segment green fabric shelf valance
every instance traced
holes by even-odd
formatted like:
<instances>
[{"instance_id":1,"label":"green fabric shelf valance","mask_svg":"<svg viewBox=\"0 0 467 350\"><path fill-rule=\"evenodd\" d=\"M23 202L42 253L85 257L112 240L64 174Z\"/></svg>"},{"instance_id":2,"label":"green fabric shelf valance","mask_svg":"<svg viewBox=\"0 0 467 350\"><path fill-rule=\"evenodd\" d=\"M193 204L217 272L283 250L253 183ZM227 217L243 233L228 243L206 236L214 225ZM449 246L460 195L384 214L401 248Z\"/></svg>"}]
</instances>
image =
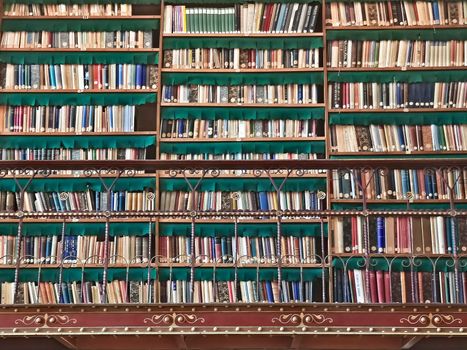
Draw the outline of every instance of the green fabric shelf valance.
<instances>
[{"instance_id":1,"label":"green fabric shelf valance","mask_svg":"<svg viewBox=\"0 0 467 350\"><path fill-rule=\"evenodd\" d=\"M368 203L368 208L374 210L395 210L395 211L404 209L408 208L406 203L386 203L385 204L383 200L382 203ZM415 203L411 203L409 208L416 210L416 209L433 210L447 210L450 208L449 203L422 203L419 202ZM332 203L332 209L337 210L362 210L362 205L355 203ZM467 209L467 203L456 203L455 206L458 209Z\"/></svg>"},{"instance_id":2,"label":"green fabric shelf valance","mask_svg":"<svg viewBox=\"0 0 467 350\"><path fill-rule=\"evenodd\" d=\"M111 222L109 225L109 234L112 236L144 236L149 234L149 223L139 222ZM105 223L95 222L67 222L65 226L65 235L81 235L85 236L96 235L102 236L105 232ZM51 235L58 236L62 234L62 223L53 223L45 222L43 223L23 223L22 230L22 234L25 236L44 236ZM17 235L18 225L17 223L0 223L0 235L7 236L5 235L15 236ZM154 224L151 224L151 233L154 229Z\"/></svg>"},{"instance_id":3,"label":"green fabric shelf valance","mask_svg":"<svg viewBox=\"0 0 467 350\"><path fill-rule=\"evenodd\" d=\"M77 178L63 178L58 180L57 178L41 178L33 179L26 188L27 191L34 192L51 192L74 191L86 191L88 188L95 191L107 191L100 178L93 178L79 177ZM118 179L117 179L113 188L114 191L141 191L147 188L155 188L155 178L145 178L137 177L133 178L123 177ZM27 185L29 180L24 178L17 179L17 183L13 178L4 178L0 180L0 191L10 191L15 192L21 190L20 186L23 187ZM104 178L103 181L109 187L114 179L110 178Z\"/></svg>"},{"instance_id":4,"label":"green fabric shelf valance","mask_svg":"<svg viewBox=\"0 0 467 350\"><path fill-rule=\"evenodd\" d=\"M59 269L43 268L39 273L39 269L35 268L22 268L19 273L19 282L37 282L38 280L48 282L58 282L60 273ZM74 281L81 282L83 277L81 268L63 268L63 282L72 282ZM103 268L84 268L84 281L95 282L102 282L103 276ZM129 281L143 281L147 280L148 274L148 268L130 268L128 271L128 277ZM107 281L118 280L126 280L127 274L127 269L123 268L108 268ZM13 269L2 269L0 272L0 282L13 282L15 270ZM149 269L150 279L156 279L156 269Z\"/></svg>"},{"instance_id":5,"label":"green fabric shelf valance","mask_svg":"<svg viewBox=\"0 0 467 350\"><path fill-rule=\"evenodd\" d=\"M15 19L4 18L2 24L2 29L4 32L13 31L51 31L55 32L90 31L94 32L103 31L149 31L159 29L159 19L135 19L130 17L126 18L120 18L119 20L83 19L82 17L76 16L76 18L67 20L41 19Z\"/></svg>"},{"instance_id":6,"label":"green fabric shelf valance","mask_svg":"<svg viewBox=\"0 0 467 350\"><path fill-rule=\"evenodd\" d=\"M391 71L365 72L330 72L327 79L331 82L375 82L379 83L402 82L414 83L423 82L458 82L467 81L467 70L457 71L397 71L389 72Z\"/></svg>"},{"instance_id":7,"label":"green fabric shelf valance","mask_svg":"<svg viewBox=\"0 0 467 350\"><path fill-rule=\"evenodd\" d=\"M82 93L0 93L0 104L5 105L27 105L31 106L44 105L53 105L57 106L68 105L102 105L106 106L113 105L141 105L156 102L156 93L125 93L121 92L103 93L88 93L84 92Z\"/></svg>"},{"instance_id":8,"label":"green fabric shelf valance","mask_svg":"<svg viewBox=\"0 0 467 350\"><path fill-rule=\"evenodd\" d=\"M274 187L271 183L269 179L243 178L224 178L220 179L212 178L206 178L202 180L197 189L199 191L275 191ZM326 190L326 179L322 178L289 178L286 182L282 190L285 191L305 191ZM161 191L189 191L190 189L185 179L177 178L172 179L161 179L160 184ZM189 179L192 186L196 185L198 179ZM274 179L275 183L279 187L283 179Z\"/></svg>"},{"instance_id":9,"label":"green fabric shelf valance","mask_svg":"<svg viewBox=\"0 0 467 350\"><path fill-rule=\"evenodd\" d=\"M221 1L217 0L169 0L164 2L165 4L186 5L194 4L195 5L213 4L217 5L222 4L226 4L245 3L245 0L225 0ZM299 3L319 3L322 1L320 0L294 0L294 2ZM282 1L274 0L258 0L254 2L263 3L277 3Z\"/></svg>"},{"instance_id":10,"label":"green fabric shelf valance","mask_svg":"<svg viewBox=\"0 0 467 350\"><path fill-rule=\"evenodd\" d=\"M247 107L206 107L202 108L190 107L164 107L161 111L161 115L163 119L195 119L214 120L218 119L237 120L272 120L287 119L300 120L315 119L320 120L324 119L324 108L317 107L313 108L248 108Z\"/></svg>"},{"instance_id":11,"label":"green fabric shelf valance","mask_svg":"<svg viewBox=\"0 0 467 350\"><path fill-rule=\"evenodd\" d=\"M115 64L119 63L124 64L158 64L158 53L136 52L99 52L91 51L69 52L29 52L26 54L23 52L18 52L4 51L0 53L0 63L21 64Z\"/></svg>"},{"instance_id":12,"label":"green fabric shelf valance","mask_svg":"<svg viewBox=\"0 0 467 350\"><path fill-rule=\"evenodd\" d=\"M49 148L65 148L69 149L90 148L145 148L155 144L155 136L148 135L140 136L121 135L111 136L83 136L76 135L71 136L0 136L0 143L2 148L16 149L25 148Z\"/></svg>"},{"instance_id":13,"label":"green fabric shelf valance","mask_svg":"<svg viewBox=\"0 0 467 350\"><path fill-rule=\"evenodd\" d=\"M453 259L447 258L432 259L420 257L415 258L412 262L410 258L399 257L386 259L384 258L373 257L368 260L370 270L391 271L411 271L411 269L420 272L434 272L432 271L440 272L453 271L454 261ZM355 258L343 259L334 258L332 265L338 269L344 269L344 266L347 266L347 269L364 269L365 263L364 258L359 257ZM459 268L460 271L467 271L467 259L460 259Z\"/></svg>"},{"instance_id":14,"label":"green fabric shelf valance","mask_svg":"<svg viewBox=\"0 0 467 350\"><path fill-rule=\"evenodd\" d=\"M89 4L113 4L117 2L114 0L78 0L80 1L74 0L4 0L4 4L74 4L78 3ZM125 0L124 3L129 4L133 4L137 5L148 4L148 5L155 4L160 4L160 0Z\"/></svg>"},{"instance_id":15,"label":"green fabric shelf valance","mask_svg":"<svg viewBox=\"0 0 467 350\"><path fill-rule=\"evenodd\" d=\"M235 269L231 268L216 268L214 277L214 269L210 268L196 268L194 279L197 280L204 280L213 281L215 276L215 281L233 281L235 278ZM282 268L282 279L288 281L299 281L302 279L305 281L310 281L322 277L322 269L303 269L301 274L300 269ZM179 280L190 281L190 268L174 268L171 270L167 268L158 269L159 275L159 280L163 281L172 280ZM253 268L239 268L237 271L238 280L243 281L257 281L257 269ZM277 269L269 268L259 268L259 281L272 281L277 280Z\"/></svg>"},{"instance_id":16,"label":"green fabric shelf valance","mask_svg":"<svg viewBox=\"0 0 467 350\"><path fill-rule=\"evenodd\" d=\"M256 73L240 74L233 72L235 73L167 73L163 75L163 83L167 85L199 84L204 85L248 85L252 84L263 85L302 84L323 83L323 73L319 72L303 73Z\"/></svg>"},{"instance_id":17,"label":"green fabric shelf valance","mask_svg":"<svg viewBox=\"0 0 467 350\"><path fill-rule=\"evenodd\" d=\"M264 142L207 142L185 143L160 143L160 152L164 153L179 154L215 154L240 153L318 153L325 153L325 141L303 142L268 142L266 137Z\"/></svg>"},{"instance_id":18,"label":"green fabric shelf valance","mask_svg":"<svg viewBox=\"0 0 467 350\"><path fill-rule=\"evenodd\" d=\"M467 28L449 29L449 25L445 27L448 29L415 29L407 30L403 29L381 30L333 30L329 28L326 33L326 40L371 40L375 41L386 40L431 40L438 41L459 40L463 40L467 39Z\"/></svg>"},{"instance_id":19,"label":"green fabric shelf valance","mask_svg":"<svg viewBox=\"0 0 467 350\"><path fill-rule=\"evenodd\" d=\"M242 237L275 237L277 234L277 224L267 223L268 224L257 223L240 223L237 225L238 235ZM217 224L195 223L195 232L196 236L205 237L234 237L234 224ZM281 226L282 235L297 237L310 236L317 237L321 236L321 224L317 223L307 223L295 224L283 223ZM159 230L161 236L191 236L191 224L179 223L160 223ZM323 224L324 236L327 236L327 223Z\"/></svg>"},{"instance_id":20,"label":"green fabric shelf valance","mask_svg":"<svg viewBox=\"0 0 467 350\"><path fill-rule=\"evenodd\" d=\"M319 37L291 37L287 38L277 37L265 38L243 37L230 37L220 38L216 37L206 38L198 38L168 37L164 39L164 49L178 49L201 48L220 48L261 49L298 49L319 48L323 47L323 40Z\"/></svg>"},{"instance_id":21,"label":"green fabric shelf valance","mask_svg":"<svg viewBox=\"0 0 467 350\"><path fill-rule=\"evenodd\" d=\"M430 112L416 113L418 112L384 113L370 112L368 113L330 113L329 116L331 125L368 125L372 124L393 125L426 125L467 124L467 113L463 112Z\"/></svg>"}]
</instances>

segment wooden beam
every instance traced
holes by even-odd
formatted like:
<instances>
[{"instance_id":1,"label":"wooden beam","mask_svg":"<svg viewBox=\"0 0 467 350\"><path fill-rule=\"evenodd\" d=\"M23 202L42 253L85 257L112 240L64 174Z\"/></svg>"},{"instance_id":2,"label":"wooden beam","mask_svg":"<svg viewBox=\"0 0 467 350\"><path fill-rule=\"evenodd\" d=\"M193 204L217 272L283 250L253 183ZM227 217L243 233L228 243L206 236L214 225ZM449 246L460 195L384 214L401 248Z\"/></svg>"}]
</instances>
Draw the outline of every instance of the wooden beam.
<instances>
[{"instance_id":1,"label":"wooden beam","mask_svg":"<svg viewBox=\"0 0 467 350\"><path fill-rule=\"evenodd\" d=\"M292 336L291 342L290 349L297 349L301 348L301 341L302 337L300 336L294 335L296 336Z\"/></svg>"},{"instance_id":2,"label":"wooden beam","mask_svg":"<svg viewBox=\"0 0 467 350\"><path fill-rule=\"evenodd\" d=\"M58 342L64 346L69 349L75 350L79 348L77 347L76 343L76 339L72 337L57 336L57 337L52 338L54 339Z\"/></svg>"},{"instance_id":3,"label":"wooden beam","mask_svg":"<svg viewBox=\"0 0 467 350\"><path fill-rule=\"evenodd\" d=\"M421 340L425 337L422 336L412 336L414 337L409 337L403 340L403 344L401 348L402 349L410 349Z\"/></svg>"}]
</instances>

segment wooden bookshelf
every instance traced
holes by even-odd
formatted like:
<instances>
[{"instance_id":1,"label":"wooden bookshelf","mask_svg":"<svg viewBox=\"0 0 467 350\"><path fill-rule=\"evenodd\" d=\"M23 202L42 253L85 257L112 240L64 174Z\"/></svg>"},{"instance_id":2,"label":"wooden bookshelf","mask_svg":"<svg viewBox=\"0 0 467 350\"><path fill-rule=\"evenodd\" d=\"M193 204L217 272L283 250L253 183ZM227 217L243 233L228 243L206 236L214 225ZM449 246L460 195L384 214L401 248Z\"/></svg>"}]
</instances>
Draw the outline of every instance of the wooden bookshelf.
<instances>
[{"instance_id":1,"label":"wooden bookshelf","mask_svg":"<svg viewBox=\"0 0 467 350\"><path fill-rule=\"evenodd\" d=\"M308 107L306 108L320 107L324 107L324 103L310 104L280 104L276 103L272 104L245 103L173 103L161 102L161 107L172 107L170 106L177 107L189 106L204 107L233 107L238 106L247 107L262 108L260 107L269 108L285 108L283 107L292 108L301 108Z\"/></svg>"},{"instance_id":2,"label":"wooden bookshelf","mask_svg":"<svg viewBox=\"0 0 467 350\"><path fill-rule=\"evenodd\" d=\"M129 20L140 19L138 20L147 19L159 19L162 17L159 15L139 15L123 16L119 15L105 16L78 16L80 15L72 16L59 16L61 15L53 16L37 16L33 15L29 16L23 16L7 15L2 17L4 18L2 19L11 20L19 19L24 20L32 20L30 19L39 20L71 20L69 19L76 20L88 20L86 19L93 20L99 19L106 20Z\"/></svg>"},{"instance_id":3,"label":"wooden bookshelf","mask_svg":"<svg viewBox=\"0 0 467 350\"><path fill-rule=\"evenodd\" d=\"M364 67L352 68L342 67L336 68L332 67L328 67L327 70L329 72L355 72L366 71L370 72L377 71L431 71L456 70L464 70L467 68L464 66L450 66L428 67L416 67L408 66L406 67L368 67L370 68Z\"/></svg>"},{"instance_id":4,"label":"wooden bookshelf","mask_svg":"<svg viewBox=\"0 0 467 350\"><path fill-rule=\"evenodd\" d=\"M322 72L324 68L315 68L309 67L311 68L256 68L234 69L219 69L215 68L207 69L189 69L167 68L163 68L160 70L164 73L189 73L193 72L200 73L258 73L281 73L304 72Z\"/></svg>"},{"instance_id":5,"label":"wooden bookshelf","mask_svg":"<svg viewBox=\"0 0 467 350\"><path fill-rule=\"evenodd\" d=\"M159 52L159 48L150 48L152 49L144 48L50 48L34 47L29 48L1 48L2 51L7 52L30 52L32 49L35 52L67 52L72 53L79 52L83 53L84 52L116 52L114 53L123 52L135 52L148 53Z\"/></svg>"},{"instance_id":6,"label":"wooden bookshelf","mask_svg":"<svg viewBox=\"0 0 467 350\"><path fill-rule=\"evenodd\" d=\"M349 25L333 26L325 26L325 30L328 31L339 30L343 31L350 30L408 30L413 30L428 29L432 30L453 29L464 29L467 27L461 24L453 25L452 23L448 25L422 25L410 26L406 25L392 26L353 26Z\"/></svg>"},{"instance_id":7,"label":"wooden bookshelf","mask_svg":"<svg viewBox=\"0 0 467 350\"><path fill-rule=\"evenodd\" d=\"M264 142L287 141L311 141L309 142L318 141L324 141L326 138L317 136L317 137L263 137L256 137L234 138L161 138L160 140L161 142L174 143L199 142L241 142Z\"/></svg>"},{"instance_id":8,"label":"wooden bookshelf","mask_svg":"<svg viewBox=\"0 0 467 350\"><path fill-rule=\"evenodd\" d=\"M281 37L285 38L292 37L322 37L324 33L320 32L315 33L164 33L163 36L166 37L210 37L208 38L215 37L249 37L253 38L258 37L258 38L263 37Z\"/></svg>"}]
</instances>

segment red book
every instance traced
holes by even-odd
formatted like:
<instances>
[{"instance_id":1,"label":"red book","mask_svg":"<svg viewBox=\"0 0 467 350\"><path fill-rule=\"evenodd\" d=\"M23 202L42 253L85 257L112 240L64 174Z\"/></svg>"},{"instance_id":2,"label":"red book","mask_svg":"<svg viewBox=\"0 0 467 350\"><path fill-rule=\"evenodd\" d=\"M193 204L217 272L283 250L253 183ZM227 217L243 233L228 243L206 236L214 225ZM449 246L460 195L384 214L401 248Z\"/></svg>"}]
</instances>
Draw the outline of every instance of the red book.
<instances>
[{"instance_id":1,"label":"red book","mask_svg":"<svg viewBox=\"0 0 467 350\"><path fill-rule=\"evenodd\" d=\"M375 271L369 271L369 277L370 291L371 303L377 303L378 301L378 292L377 288L376 275Z\"/></svg>"},{"instance_id":2,"label":"red book","mask_svg":"<svg viewBox=\"0 0 467 350\"><path fill-rule=\"evenodd\" d=\"M377 293L378 298L377 302L380 303L385 303L385 286L384 275L384 271L376 271L376 275Z\"/></svg>"},{"instance_id":3,"label":"red book","mask_svg":"<svg viewBox=\"0 0 467 350\"><path fill-rule=\"evenodd\" d=\"M358 247L357 226L357 217L352 217L351 220L351 226L352 244L352 251L354 252L358 251Z\"/></svg>"},{"instance_id":4,"label":"red book","mask_svg":"<svg viewBox=\"0 0 467 350\"><path fill-rule=\"evenodd\" d=\"M382 273L385 275L384 276L384 284L385 298L385 302L387 303L391 303L391 276L389 272L387 271Z\"/></svg>"}]
</instances>

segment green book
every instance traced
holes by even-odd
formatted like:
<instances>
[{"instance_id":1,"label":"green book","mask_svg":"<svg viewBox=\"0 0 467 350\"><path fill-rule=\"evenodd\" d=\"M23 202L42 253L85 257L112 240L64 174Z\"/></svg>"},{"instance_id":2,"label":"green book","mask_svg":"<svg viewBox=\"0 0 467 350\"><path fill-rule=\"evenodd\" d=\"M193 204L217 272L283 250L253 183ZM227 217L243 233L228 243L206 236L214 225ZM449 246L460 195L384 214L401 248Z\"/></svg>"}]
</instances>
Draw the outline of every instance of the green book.
<instances>
[{"instance_id":1,"label":"green book","mask_svg":"<svg viewBox=\"0 0 467 350\"><path fill-rule=\"evenodd\" d=\"M188 8L186 10L186 31L187 33L191 33L193 32L191 27L192 17L191 19L192 14L192 10Z\"/></svg>"},{"instance_id":2,"label":"green book","mask_svg":"<svg viewBox=\"0 0 467 350\"><path fill-rule=\"evenodd\" d=\"M200 33L200 9L196 8L194 9L193 10L193 29L195 33Z\"/></svg>"}]
</instances>

